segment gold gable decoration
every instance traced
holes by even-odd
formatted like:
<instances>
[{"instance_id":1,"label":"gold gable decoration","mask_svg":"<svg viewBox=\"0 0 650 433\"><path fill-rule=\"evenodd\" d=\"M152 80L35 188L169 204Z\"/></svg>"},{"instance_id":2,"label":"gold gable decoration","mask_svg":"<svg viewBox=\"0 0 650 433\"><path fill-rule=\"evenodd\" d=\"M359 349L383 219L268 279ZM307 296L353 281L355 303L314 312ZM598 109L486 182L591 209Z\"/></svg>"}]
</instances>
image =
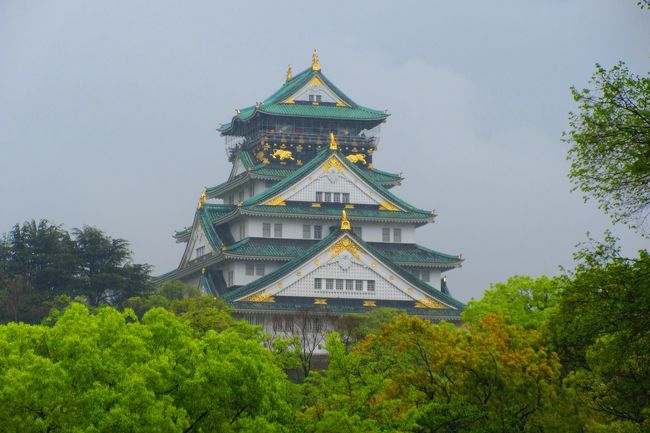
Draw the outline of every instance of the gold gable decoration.
<instances>
[{"instance_id":1,"label":"gold gable decoration","mask_svg":"<svg viewBox=\"0 0 650 433\"><path fill-rule=\"evenodd\" d=\"M264 302L272 303L276 302L272 294L268 293L261 292L252 295L244 299L244 301L253 302Z\"/></svg>"},{"instance_id":2,"label":"gold gable decoration","mask_svg":"<svg viewBox=\"0 0 650 433\"><path fill-rule=\"evenodd\" d=\"M364 165L368 164L367 163L365 158L365 154L360 153L358 154L351 154L346 157L351 163L355 163L360 162Z\"/></svg>"},{"instance_id":3,"label":"gold gable decoration","mask_svg":"<svg viewBox=\"0 0 650 433\"><path fill-rule=\"evenodd\" d=\"M263 205L276 206L284 206L287 204L281 194L263 203Z\"/></svg>"},{"instance_id":4,"label":"gold gable decoration","mask_svg":"<svg viewBox=\"0 0 650 433\"><path fill-rule=\"evenodd\" d=\"M379 206L379 210L394 211L399 211L399 208L389 202L384 200L385 201L380 202Z\"/></svg>"},{"instance_id":5,"label":"gold gable decoration","mask_svg":"<svg viewBox=\"0 0 650 433\"><path fill-rule=\"evenodd\" d=\"M333 156L327 160L322 166L322 170L326 172L330 170L329 169L333 167L336 168L341 174L344 170L344 168L342 164L338 159Z\"/></svg>"},{"instance_id":6,"label":"gold gable decoration","mask_svg":"<svg viewBox=\"0 0 650 433\"><path fill-rule=\"evenodd\" d=\"M327 251L331 253L330 259L334 258L341 254L343 251L347 251L351 253L355 258L360 259L361 250L351 239L345 236L330 247Z\"/></svg>"},{"instance_id":7,"label":"gold gable decoration","mask_svg":"<svg viewBox=\"0 0 650 433\"><path fill-rule=\"evenodd\" d=\"M415 308L423 308L438 309L442 309L446 308L446 306L430 298L423 298L421 299L415 303Z\"/></svg>"}]
</instances>

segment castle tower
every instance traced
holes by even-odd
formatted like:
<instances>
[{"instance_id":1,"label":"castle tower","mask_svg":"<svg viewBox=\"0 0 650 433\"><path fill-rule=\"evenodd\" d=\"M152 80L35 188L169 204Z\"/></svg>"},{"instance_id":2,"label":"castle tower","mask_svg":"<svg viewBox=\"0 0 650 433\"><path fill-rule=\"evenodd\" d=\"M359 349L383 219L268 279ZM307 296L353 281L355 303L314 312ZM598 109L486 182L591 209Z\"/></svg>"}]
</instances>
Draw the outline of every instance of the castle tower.
<instances>
[{"instance_id":1,"label":"castle tower","mask_svg":"<svg viewBox=\"0 0 650 433\"><path fill-rule=\"evenodd\" d=\"M223 299L235 309L235 314L276 333L290 331L295 325L295 317L306 313L316 318L366 312L378 307L393 307L432 320L458 321L463 305L450 296L440 274L462 265L461 256L444 254L417 244L416 228L434 222L434 212L412 206L388 190L401 183L402 176L376 169L373 165L373 154L377 151L380 127L388 117L387 112L358 105L326 78L315 52L311 66L295 76L289 67L284 84L266 100L236 111L232 120L217 129L225 139L232 170L226 182L207 189L201 194L192 225L176 233L174 238L187 244L178 268L159 277L158 281L180 280L201 287L203 291ZM326 323L317 326L333 327Z\"/></svg>"}]
</instances>

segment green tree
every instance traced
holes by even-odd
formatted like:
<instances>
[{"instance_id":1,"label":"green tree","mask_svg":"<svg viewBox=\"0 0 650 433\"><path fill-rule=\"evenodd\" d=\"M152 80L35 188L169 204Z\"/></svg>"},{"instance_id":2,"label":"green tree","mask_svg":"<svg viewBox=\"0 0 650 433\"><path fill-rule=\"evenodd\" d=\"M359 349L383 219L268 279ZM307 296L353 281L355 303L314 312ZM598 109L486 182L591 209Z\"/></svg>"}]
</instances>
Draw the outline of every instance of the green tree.
<instances>
[{"instance_id":1,"label":"green tree","mask_svg":"<svg viewBox=\"0 0 650 433\"><path fill-rule=\"evenodd\" d=\"M79 263L74 242L61 226L50 224L46 219L39 222L33 220L16 226L2 240L0 250L0 318L4 322L11 320L36 323L46 316L49 309L49 303L62 294L73 292L77 286L76 275Z\"/></svg>"},{"instance_id":2,"label":"green tree","mask_svg":"<svg viewBox=\"0 0 650 433\"><path fill-rule=\"evenodd\" d=\"M304 417L307 431L422 432L497 432L554 431L546 428L548 416L557 408L559 365L556 355L546 350L537 331L524 330L520 325L508 325L498 316L490 316L461 328L446 323L434 324L401 314L382 327L378 334L371 334L348 352L336 334L329 336L328 347L331 357L327 371L311 375L306 388Z\"/></svg>"},{"instance_id":3,"label":"green tree","mask_svg":"<svg viewBox=\"0 0 650 433\"><path fill-rule=\"evenodd\" d=\"M512 276L504 283L492 284L480 300L470 300L462 313L463 322L475 323L487 316L496 314L507 318L508 322L520 325L527 329L538 329L549 313L557 303L564 280L560 277L552 278L541 276L535 279L528 276Z\"/></svg>"},{"instance_id":4,"label":"green tree","mask_svg":"<svg viewBox=\"0 0 650 433\"><path fill-rule=\"evenodd\" d=\"M629 72L625 64L621 62L608 71L598 64L590 82L592 88L579 90L572 88L573 97L578 104L578 113L569 113L569 131L564 134L565 141L572 145L567 156L571 164L569 177L575 188L583 191L585 200L594 198L601 209L609 215L614 222L622 222L643 230L650 211L650 75L640 77Z\"/></svg>"},{"instance_id":5,"label":"green tree","mask_svg":"<svg viewBox=\"0 0 650 433\"><path fill-rule=\"evenodd\" d=\"M86 298L89 305L96 306L107 304L120 305L129 298L150 291L149 284L150 265L132 263L132 257L128 241L121 239L113 239L97 228L85 226L81 229L73 230L74 240L77 246L80 263L79 282L78 293Z\"/></svg>"},{"instance_id":6,"label":"green tree","mask_svg":"<svg viewBox=\"0 0 650 433\"><path fill-rule=\"evenodd\" d=\"M622 257L612 238L592 249L582 250L578 256L581 260L568 282L560 299L557 313L550 316L548 330L551 342L560 355L568 375L567 381L574 389L587 408L601 414L601 423L612 423L609 428L618 425L632 426L630 431L641 429L650 430L650 306L650 255L645 251L639 252L639 257L630 259Z\"/></svg>"},{"instance_id":7,"label":"green tree","mask_svg":"<svg viewBox=\"0 0 650 433\"><path fill-rule=\"evenodd\" d=\"M291 409L287 402L289 385L284 374L276 364L274 356L265 349L258 338L244 336L238 330L227 328L219 332L212 330L197 338L191 328L170 312L160 308L151 309L140 322L130 310L121 313L110 307L101 307L92 315L84 305L72 304L58 319L53 327L12 323L0 326L0 430L8 432L83 431L92 432L188 432L211 431L227 432L278 431L291 417Z\"/></svg>"}]
</instances>

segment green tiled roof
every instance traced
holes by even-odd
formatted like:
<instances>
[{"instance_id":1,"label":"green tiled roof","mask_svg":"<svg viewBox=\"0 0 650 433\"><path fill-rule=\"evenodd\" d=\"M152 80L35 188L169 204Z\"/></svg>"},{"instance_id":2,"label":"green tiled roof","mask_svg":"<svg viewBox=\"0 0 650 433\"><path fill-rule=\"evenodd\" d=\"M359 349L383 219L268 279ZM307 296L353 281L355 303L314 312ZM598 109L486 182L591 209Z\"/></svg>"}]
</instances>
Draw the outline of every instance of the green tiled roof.
<instances>
[{"instance_id":1,"label":"green tiled roof","mask_svg":"<svg viewBox=\"0 0 650 433\"><path fill-rule=\"evenodd\" d=\"M251 311L262 310L266 312L271 311L276 311L280 312L289 311L303 311L308 308L310 312L329 314L333 313L354 314L360 314L367 313L373 310L373 307L364 307L358 303L348 303L342 304L332 303L333 299L328 299L328 305L318 305L292 302L281 297L276 297L274 303L258 302L236 301L226 302L239 311ZM417 308L391 305L391 303L378 300L377 307L389 307L398 308L410 315L424 317L428 319L439 320L443 320L456 322L460 321L460 313L463 309L441 309Z\"/></svg>"},{"instance_id":2,"label":"green tiled roof","mask_svg":"<svg viewBox=\"0 0 650 433\"><path fill-rule=\"evenodd\" d=\"M247 238L229 246L226 255L241 257L258 257L267 259L271 258L288 260L301 256L308 249L319 241L317 240L261 238L260 238ZM371 246L392 262L402 266L407 265L433 266L445 269L450 269L461 263L462 259L458 256L446 254L414 244L383 243L369 242Z\"/></svg>"},{"instance_id":3,"label":"green tiled roof","mask_svg":"<svg viewBox=\"0 0 650 433\"><path fill-rule=\"evenodd\" d=\"M252 118L258 113L286 116L360 120L381 121L388 117L385 112L362 106L353 101L324 76L320 70L315 71L310 67L283 84L281 88L257 106L250 106L240 110L239 114L233 118L231 122L220 126L217 130L225 134L230 133L236 123L245 122ZM283 104L282 102L309 82L313 77L317 77L338 95L344 101L349 105L343 107L326 105L298 104Z\"/></svg>"},{"instance_id":4,"label":"green tiled roof","mask_svg":"<svg viewBox=\"0 0 650 433\"><path fill-rule=\"evenodd\" d=\"M307 216L316 218L329 217L333 220L339 220L341 213L341 206L322 206L318 208L313 208L309 206L294 204L289 204L282 206L256 205L244 205L241 209L241 214L252 215L275 215L279 214ZM416 222L429 222L433 217L432 213L423 210L407 211L393 211L379 210L376 206L368 205L356 205L351 209L346 209L346 212L351 221L366 219L387 221L400 220L412 220Z\"/></svg>"},{"instance_id":5,"label":"green tiled roof","mask_svg":"<svg viewBox=\"0 0 650 433\"><path fill-rule=\"evenodd\" d=\"M359 168L344 157L337 151L331 151L327 148L322 150L306 164L276 184L262 192L244 201L244 206L248 206L258 204L266 200L271 198L309 174L314 169L332 155L337 155L341 163L342 163L362 178L377 192L387 200L408 211L420 214L427 214L431 215L431 212L416 208L391 193L378 182L366 174L364 170Z\"/></svg>"},{"instance_id":6,"label":"green tiled roof","mask_svg":"<svg viewBox=\"0 0 650 433\"><path fill-rule=\"evenodd\" d=\"M227 300L231 301L251 294L289 273L327 248L339 238L345 234L351 237L392 270L414 286L424 291L436 299L442 302L460 309L463 309L463 304L450 296L443 293L432 287L416 277L412 274L391 262L391 260L371 245L366 243L351 232L344 232L340 230L335 230L322 240L313 245L298 257L286 263L270 273L244 286L239 287L223 295Z\"/></svg>"}]
</instances>

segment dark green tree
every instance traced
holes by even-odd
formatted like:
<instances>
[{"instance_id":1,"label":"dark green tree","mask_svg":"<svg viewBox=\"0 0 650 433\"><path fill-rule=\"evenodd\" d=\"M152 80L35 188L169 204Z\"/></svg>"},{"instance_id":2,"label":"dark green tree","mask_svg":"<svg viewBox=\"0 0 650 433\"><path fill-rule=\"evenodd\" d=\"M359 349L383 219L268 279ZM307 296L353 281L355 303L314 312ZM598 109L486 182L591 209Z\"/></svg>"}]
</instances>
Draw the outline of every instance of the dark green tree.
<instances>
[{"instance_id":1,"label":"dark green tree","mask_svg":"<svg viewBox=\"0 0 650 433\"><path fill-rule=\"evenodd\" d=\"M74 292L78 286L77 274L79 259L74 242L61 226L50 224L46 219L39 222L32 220L16 226L4 237L0 251L0 315L3 321L24 321L30 323L36 323L46 316L49 309L49 303L61 295Z\"/></svg>"},{"instance_id":2,"label":"dark green tree","mask_svg":"<svg viewBox=\"0 0 650 433\"><path fill-rule=\"evenodd\" d=\"M108 304L113 305L120 305L127 299L150 291L149 282L150 266L145 264L134 264L128 241L121 239L113 239L97 228L85 226L81 229L73 229L74 240L77 246L80 263L78 293L86 299L89 305L96 306Z\"/></svg>"},{"instance_id":3,"label":"dark green tree","mask_svg":"<svg viewBox=\"0 0 650 433\"><path fill-rule=\"evenodd\" d=\"M602 210L608 214L614 222L622 222L645 232L645 225L650 212L650 74L643 77L632 74L623 62L608 70L598 65L590 83L592 87L580 90L572 88L573 97L578 104L578 112L569 114L569 131L564 134L565 141L572 145L567 156L571 164L569 177L575 188L583 191L585 200L592 197Z\"/></svg>"}]
</instances>

